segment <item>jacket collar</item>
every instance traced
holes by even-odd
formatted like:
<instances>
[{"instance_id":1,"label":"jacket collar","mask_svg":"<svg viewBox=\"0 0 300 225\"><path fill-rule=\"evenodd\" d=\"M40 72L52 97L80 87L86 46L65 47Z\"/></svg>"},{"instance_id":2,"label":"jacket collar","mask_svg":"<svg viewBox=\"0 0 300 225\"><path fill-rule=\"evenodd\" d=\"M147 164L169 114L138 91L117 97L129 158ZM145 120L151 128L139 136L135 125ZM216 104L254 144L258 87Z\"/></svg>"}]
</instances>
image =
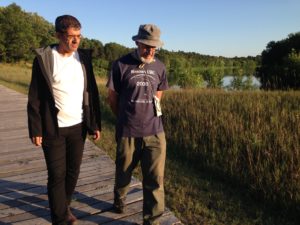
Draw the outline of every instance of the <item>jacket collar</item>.
<instances>
[{"instance_id":1,"label":"jacket collar","mask_svg":"<svg viewBox=\"0 0 300 225\"><path fill-rule=\"evenodd\" d=\"M53 96L53 91L51 83L49 77L51 77L53 73L54 62L54 58L52 52L53 48L58 46L58 44L53 44L51 45L43 48L39 48L35 50L40 67L42 71L42 73L49 87ZM91 59L91 50L87 49L77 49L78 52L84 75L85 87L86 90L87 86L87 75L86 71L87 59Z\"/></svg>"}]
</instances>

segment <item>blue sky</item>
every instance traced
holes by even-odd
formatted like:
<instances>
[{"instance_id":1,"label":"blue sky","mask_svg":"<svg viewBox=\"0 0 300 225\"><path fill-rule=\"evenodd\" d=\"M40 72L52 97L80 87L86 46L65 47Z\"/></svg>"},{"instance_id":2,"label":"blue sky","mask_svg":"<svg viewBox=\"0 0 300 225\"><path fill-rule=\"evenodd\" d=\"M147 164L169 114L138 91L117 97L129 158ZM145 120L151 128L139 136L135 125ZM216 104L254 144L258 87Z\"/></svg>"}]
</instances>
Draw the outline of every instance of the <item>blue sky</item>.
<instances>
[{"instance_id":1,"label":"blue sky","mask_svg":"<svg viewBox=\"0 0 300 225\"><path fill-rule=\"evenodd\" d=\"M104 44L112 41L128 47L135 47L131 37L137 33L139 24L153 23L159 26L162 32L161 38L165 44L162 48L172 51L178 51L195 52L206 55L232 57L237 56L255 56L261 53L270 41L276 41L284 39L291 33L300 32L300 0L168 0L153 0L149 1L133 0L75 0L71 1L53 0L46 1L34 0L0 0L0 6L6 6L14 2L27 12L35 12L53 24L56 17L63 14L70 14L76 16L82 24L82 34L87 37L99 40Z\"/></svg>"}]
</instances>

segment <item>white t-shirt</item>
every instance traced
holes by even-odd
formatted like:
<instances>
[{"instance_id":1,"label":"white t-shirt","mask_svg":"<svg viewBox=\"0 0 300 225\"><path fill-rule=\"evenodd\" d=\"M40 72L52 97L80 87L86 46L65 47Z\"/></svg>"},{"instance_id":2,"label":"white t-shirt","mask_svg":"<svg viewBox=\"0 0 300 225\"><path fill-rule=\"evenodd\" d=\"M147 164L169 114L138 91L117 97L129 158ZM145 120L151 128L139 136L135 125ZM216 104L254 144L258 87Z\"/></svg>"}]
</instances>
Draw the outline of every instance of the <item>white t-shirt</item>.
<instances>
[{"instance_id":1,"label":"white t-shirt","mask_svg":"<svg viewBox=\"0 0 300 225\"><path fill-rule=\"evenodd\" d=\"M52 51L54 58L54 64L53 73L50 79L52 86L55 100L55 104L59 111L57 116L58 122L58 127L66 127L74 125L82 122L82 116L83 112L82 107L83 98L84 80L83 72L82 67L80 61L78 52L76 51L70 56L63 56L58 53L56 48L53 48Z\"/></svg>"}]
</instances>

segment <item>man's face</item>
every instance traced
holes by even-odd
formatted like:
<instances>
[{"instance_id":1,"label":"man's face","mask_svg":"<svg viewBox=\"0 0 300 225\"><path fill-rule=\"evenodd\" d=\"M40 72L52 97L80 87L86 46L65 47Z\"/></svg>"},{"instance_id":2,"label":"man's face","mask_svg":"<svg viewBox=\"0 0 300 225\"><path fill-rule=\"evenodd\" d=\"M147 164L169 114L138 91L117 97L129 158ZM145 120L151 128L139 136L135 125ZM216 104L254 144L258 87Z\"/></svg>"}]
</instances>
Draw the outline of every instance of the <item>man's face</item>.
<instances>
[{"instance_id":1,"label":"man's face","mask_svg":"<svg viewBox=\"0 0 300 225\"><path fill-rule=\"evenodd\" d=\"M78 48L80 43L81 37L81 30L79 29L72 28L68 28L66 32L64 33L59 33L57 36L59 40L59 45L62 51L66 53L70 53L76 51Z\"/></svg>"},{"instance_id":2,"label":"man's face","mask_svg":"<svg viewBox=\"0 0 300 225\"><path fill-rule=\"evenodd\" d=\"M140 57L145 59L147 61L151 61L153 60L155 55L156 47L143 44L144 43L136 42L138 48L138 52Z\"/></svg>"}]
</instances>

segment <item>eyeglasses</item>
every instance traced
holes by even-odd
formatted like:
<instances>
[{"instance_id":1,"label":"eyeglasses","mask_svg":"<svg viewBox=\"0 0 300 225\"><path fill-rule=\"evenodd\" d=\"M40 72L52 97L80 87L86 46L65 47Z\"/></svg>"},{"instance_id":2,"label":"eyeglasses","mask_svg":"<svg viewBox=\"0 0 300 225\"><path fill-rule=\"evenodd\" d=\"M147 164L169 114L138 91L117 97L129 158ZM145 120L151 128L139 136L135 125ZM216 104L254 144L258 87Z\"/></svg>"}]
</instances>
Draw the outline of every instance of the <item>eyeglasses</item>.
<instances>
[{"instance_id":1,"label":"eyeglasses","mask_svg":"<svg viewBox=\"0 0 300 225\"><path fill-rule=\"evenodd\" d=\"M74 35L64 34L68 41L69 41L76 39L80 39L84 37L80 34L78 35Z\"/></svg>"},{"instance_id":2,"label":"eyeglasses","mask_svg":"<svg viewBox=\"0 0 300 225\"><path fill-rule=\"evenodd\" d=\"M141 43L140 42L140 47L146 49L155 49L156 51L156 48L157 47L148 45Z\"/></svg>"}]
</instances>

